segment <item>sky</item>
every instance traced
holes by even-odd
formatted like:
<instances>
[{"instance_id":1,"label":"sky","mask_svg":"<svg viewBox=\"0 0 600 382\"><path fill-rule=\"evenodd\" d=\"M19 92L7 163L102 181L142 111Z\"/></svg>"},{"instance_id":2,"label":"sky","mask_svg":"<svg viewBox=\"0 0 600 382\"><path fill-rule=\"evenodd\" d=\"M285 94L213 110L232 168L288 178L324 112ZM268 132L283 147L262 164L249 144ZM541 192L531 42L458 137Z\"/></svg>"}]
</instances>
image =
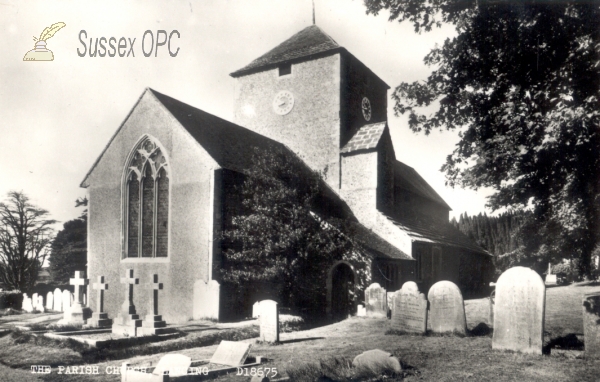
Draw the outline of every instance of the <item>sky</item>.
<instances>
[{"instance_id":1,"label":"sky","mask_svg":"<svg viewBox=\"0 0 600 382\"><path fill-rule=\"evenodd\" d=\"M63 223L80 215L82 210L75 208L75 200L87 194L79 185L146 86L227 120L233 120L234 79L228 74L242 67L312 23L312 0L286 0L118 1L3 1L0 5L0 200L11 190L22 191L37 205L48 210L53 218ZM424 80L432 69L423 65L423 58L430 49L455 33L451 27L445 27L418 36L410 25L389 22L386 14L367 15L361 0L314 0L317 25L365 64L393 88L404 81ZM406 117L394 117L390 98L388 119L397 159L415 168L453 209L451 216L484 212L488 190L473 191L445 187L443 174L439 170L459 139L453 132L434 132L428 136L414 134L407 127ZM133 57L91 57L81 42L100 37L133 40ZM34 36L39 37L44 28L63 21L66 25L47 41L47 48L54 53L54 61L23 62L24 55L35 47ZM150 53L152 36L155 46L159 29L171 35L171 52L179 50L174 58L170 55L167 45L157 47Z\"/></svg>"}]
</instances>

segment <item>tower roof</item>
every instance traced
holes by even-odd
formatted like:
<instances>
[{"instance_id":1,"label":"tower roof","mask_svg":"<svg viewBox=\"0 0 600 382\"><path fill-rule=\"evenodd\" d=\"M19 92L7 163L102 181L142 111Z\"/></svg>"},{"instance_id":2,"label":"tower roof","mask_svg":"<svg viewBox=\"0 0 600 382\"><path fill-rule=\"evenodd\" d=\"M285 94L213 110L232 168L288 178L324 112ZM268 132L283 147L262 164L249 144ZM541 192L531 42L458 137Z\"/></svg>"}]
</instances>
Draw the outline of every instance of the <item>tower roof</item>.
<instances>
[{"instance_id":1,"label":"tower roof","mask_svg":"<svg viewBox=\"0 0 600 382\"><path fill-rule=\"evenodd\" d=\"M240 69L231 73L231 77L238 77L245 74L286 62L299 59L310 56L336 51L344 49L328 35L316 25L312 25L297 33L285 41L261 56L251 62L251 63Z\"/></svg>"}]
</instances>

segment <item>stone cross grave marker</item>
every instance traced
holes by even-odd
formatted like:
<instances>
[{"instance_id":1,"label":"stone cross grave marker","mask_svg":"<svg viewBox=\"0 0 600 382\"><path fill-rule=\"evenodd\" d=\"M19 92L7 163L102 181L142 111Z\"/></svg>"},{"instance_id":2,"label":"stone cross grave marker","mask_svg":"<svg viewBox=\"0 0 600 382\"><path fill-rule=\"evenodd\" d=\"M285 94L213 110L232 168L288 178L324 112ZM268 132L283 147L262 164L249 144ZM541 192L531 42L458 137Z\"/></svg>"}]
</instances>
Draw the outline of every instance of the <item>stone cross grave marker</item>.
<instances>
[{"instance_id":1,"label":"stone cross grave marker","mask_svg":"<svg viewBox=\"0 0 600 382\"><path fill-rule=\"evenodd\" d=\"M82 296L82 289L89 284L89 280L85 278L85 272L79 271L75 271L74 278L70 278L70 285L74 285L74 300L71 308L69 320L70 323L83 324L84 322L83 301Z\"/></svg>"},{"instance_id":2,"label":"stone cross grave marker","mask_svg":"<svg viewBox=\"0 0 600 382\"><path fill-rule=\"evenodd\" d=\"M424 294L419 292L417 283L410 281L404 283L401 289L397 291L393 301L395 305L392 310L391 328L410 333L425 333L427 329L427 307L428 303Z\"/></svg>"},{"instance_id":3,"label":"stone cross grave marker","mask_svg":"<svg viewBox=\"0 0 600 382\"><path fill-rule=\"evenodd\" d=\"M56 288L53 293L54 297L53 310L59 312L61 312L63 310L62 303L62 291L58 288Z\"/></svg>"},{"instance_id":4,"label":"stone cross grave marker","mask_svg":"<svg viewBox=\"0 0 600 382\"><path fill-rule=\"evenodd\" d=\"M168 373L169 377L182 376L187 374L192 362L190 357L185 356L180 354L167 354L160 359L152 373L152 374L161 376Z\"/></svg>"},{"instance_id":5,"label":"stone cross grave marker","mask_svg":"<svg viewBox=\"0 0 600 382\"><path fill-rule=\"evenodd\" d=\"M249 353L252 344L232 341L221 341L212 358L211 357L210 363L230 366L239 366L244 364Z\"/></svg>"},{"instance_id":6,"label":"stone cross grave marker","mask_svg":"<svg viewBox=\"0 0 600 382\"><path fill-rule=\"evenodd\" d=\"M272 300L264 300L260 302L260 312L259 316L260 330L260 340L267 342L279 342L279 320L278 303Z\"/></svg>"},{"instance_id":7,"label":"stone cross grave marker","mask_svg":"<svg viewBox=\"0 0 600 382\"><path fill-rule=\"evenodd\" d=\"M510 350L524 353L537 354L541 355L543 342L545 303L545 286L543 280L535 271L525 267L513 267L504 272L499 278L496 285L493 340L492 341L492 348L496 350Z\"/></svg>"},{"instance_id":8,"label":"stone cross grave marker","mask_svg":"<svg viewBox=\"0 0 600 382\"><path fill-rule=\"evenodd\" d=\"M108 327L112 325L112 319L108 319L108 314L104 312L104 291L108 289L108 283L105 283L104 276L98 276L96 283L93 283L92 288L97 291L96 312L93 313L91 318L87 320L87 327Z\"/></svg>"},{"instance_id":9,"label":"stone cross grave marker","mask_svg":"<svg viewBox=\"0 0 600 382\"><path fill-rule=\"evenodd\" d=\"M96 309L98 313L102 313L104 310L104 291L109 289L108 288L108 283L105 283L104 276L98 276L97 282L93 283L92 288L97 291L97 304Z\"/></svg>"},{"instance_id":10,"label":"stone cross grave marker","mask_svg":"<svg viewBox=\"0 0 600 382\"><path fill-rule=\"evenodd\" d=\"M121 307L121 310L112 327L112 333L134 337L137 336L137 327L141 326L142 321L136 313L136 309L133 300L134 285L139 284L139 278L134 278L134 269L126 269L126 273L125 277L120 279L121 283L125 285L125 300Z\"/></svg>"},{"instance_id":11,"label":"stone cross grave marker","mask_svg":"<svg viewBox=\"0 0 600 382\"><path fill-rule=\"evenodd\" d=\"M437 333L448 333L448 332L466 335L466 318L463 297L457 285L449 281L439 281L432 286L428 293L428 300L430 305L429 318L432 332Z\"/></svg>"},{"instance_id":12,"label":"stone cross grave marker","mask_svg":"<svg viewBox=\"0 0 600 382\"><path fill-rule=\"evenodd\" d=\"M387 317L387 301L386 290L377 283L372 283L365 291L365 304L367 316L374 317Z\"/></svg>"},{"instance_id":13,"label":"stone cross grave marker","mask_svg":"<svg viewBox=\"0 0 600 382\"><path fill-rule=\"evenodd\" d=\"M46 298L46 309L49 310L53 310L54 297L52 291L51 291L47 293Z\"/></svg>"},{"instance_id":14,"label":"stone cross grave marker","mask_svg":"<svg viewBox=\"0 0 600 382\"><path fill-rule=\"evenodd\" d=\"M583 319L585 355L586 359L600 359L600 292L595 292L593 293L585 294L583 297Z\"/></svg>"},{"instance_id":15,"label":"stone cross grave marker","mask_svg":"<svg viewBox=\"0 0 600 382\"><path fill-rule=\"evenodd\" d=\"M138 329L138 335L144 336L145 335L151 335L162 334L168 332L166 329L166 322L162 320L162 316L158 312L159 303L158 298L158 292L163 289L163 283L159 283L158 278L159 278L158 274L152 274L151 283L146 286L146 289L149 289L151 293L151 297L149 300L149 314L146 315L140 329Z\"/></svg>"}]
</instances>

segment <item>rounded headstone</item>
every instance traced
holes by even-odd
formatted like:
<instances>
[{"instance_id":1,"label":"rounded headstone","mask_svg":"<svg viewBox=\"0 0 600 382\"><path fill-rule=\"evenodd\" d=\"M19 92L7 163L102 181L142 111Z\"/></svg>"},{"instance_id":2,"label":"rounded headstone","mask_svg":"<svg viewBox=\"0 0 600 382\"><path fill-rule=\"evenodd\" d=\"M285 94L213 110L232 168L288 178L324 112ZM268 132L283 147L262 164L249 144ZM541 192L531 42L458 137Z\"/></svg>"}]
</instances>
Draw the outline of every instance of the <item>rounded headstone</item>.
<instances>
[{"instance_id":1,"label":"rounded headstone","mask_svg":"<svg viewBox=\"0 0 600 382\"><path fill-rule=\"evenodd\" d=\"M54 298L53 294L51 291L47 293L46 298L46 309L49 310L53 310Z\"/></svg>"},{"instance_id":2,"label":"rounded headstone","mask_svg":"<svg viewBox=\"0 0 600 382\"><path fill-rule=\"evenodd\" d=\"M466 318L463 298L460 290L457 285L449 281L439 281L432 286L428 293L428 300L430 305L429 318L431 329L434 333L446 333L450 332L466 335Z\"/></svg>"},{"instance_id":3,"label":"rounded headstone","mask_svg":"<svg viewBox=\"0 0 600 382\"><path fill-rule=\"evenodd\" d=\"M406 282L399 291L396 292L393 299L394 305L392 309L391 328L397 330L404 332L424 334L427 329L427 301L424 294L419 292L418 288L414 282Z\"/></svg>"},{"instance_id":4,"label":"rounded headstone","mask_svg":"<svg viewBox=\"0 0 600 382\"><path fill-rule=\"evenodd\" d=\"M53 293L54 297L53 310L59 312L63 311L62 302L62 291L58 288L56 288Z\"/></svg>"},{"instance_id":5,"label":"rounded headstone","mask_svg":"<svg viewBox=\"0 0 600 382\"><path fill-rule=\"evenodd\" d=\"M368 286L365 290L365 304L366 312L367 316L376 317L387 317L387 302L386 289L382 288L378 283L374 283Z\"/></svg>"},{"instance_id":6,"label":"rounded headstone","mask_svg":"<svg viewBox=\"0 0 600 382\"><path fill-rule=\"evenodd\" d=\"M499 278L496 285L494 315L494 328L492 344L492 349L503 350L509 350L533 354L542 354L545 306L545 285L539 274L529 268L523 267L513 267L504 272Z\"/></svg>"}]
</instances>

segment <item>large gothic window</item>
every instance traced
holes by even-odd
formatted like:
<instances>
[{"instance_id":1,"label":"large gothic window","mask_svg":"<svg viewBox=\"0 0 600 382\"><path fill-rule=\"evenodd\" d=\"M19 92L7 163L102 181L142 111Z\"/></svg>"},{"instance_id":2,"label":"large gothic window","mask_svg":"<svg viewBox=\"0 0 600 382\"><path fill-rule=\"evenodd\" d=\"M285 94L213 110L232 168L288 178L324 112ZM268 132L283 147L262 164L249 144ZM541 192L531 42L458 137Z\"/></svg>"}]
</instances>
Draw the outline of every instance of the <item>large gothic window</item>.
<instances>
[{"instance_id":1,"label":"large gothic window","mask_svg":"<svg viewBox=\"0 0 600 382\"><path fill-rule=\"evenodd\" d=\"M133 151L126 168L126 179L124 187L124 258L148 258L167 257L168 253L169 179L169 170L167 161L158 145L150 138L146 138L139 143Z\"/></svg>"}]
</instances>

